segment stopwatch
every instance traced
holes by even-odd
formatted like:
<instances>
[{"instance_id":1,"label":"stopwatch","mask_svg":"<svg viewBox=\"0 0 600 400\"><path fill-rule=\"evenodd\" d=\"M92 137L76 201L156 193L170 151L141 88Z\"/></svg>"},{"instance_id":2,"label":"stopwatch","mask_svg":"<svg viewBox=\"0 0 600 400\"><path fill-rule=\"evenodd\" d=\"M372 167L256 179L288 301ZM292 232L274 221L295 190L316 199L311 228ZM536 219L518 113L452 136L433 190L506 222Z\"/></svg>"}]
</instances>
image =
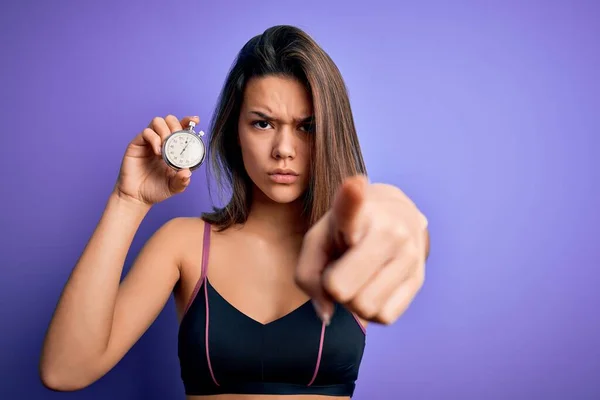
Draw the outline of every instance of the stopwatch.
<instances>
[{"instance_id":1,"label":"stopwatch","mask_svg":"<svg viewBox=\"0 0 600 400\"><path fill-rule=\"evenodd\" d=\"M197 134L194 130L195 122L190 121L188 127L182 130L176 131L169 135L164 141L162 147L162 156L167 165L176 170L187 168L191 170L197 169L204 162L206 153L206 147L202 139L204 132L200 130Z\"/></svg>"}]
</instances>

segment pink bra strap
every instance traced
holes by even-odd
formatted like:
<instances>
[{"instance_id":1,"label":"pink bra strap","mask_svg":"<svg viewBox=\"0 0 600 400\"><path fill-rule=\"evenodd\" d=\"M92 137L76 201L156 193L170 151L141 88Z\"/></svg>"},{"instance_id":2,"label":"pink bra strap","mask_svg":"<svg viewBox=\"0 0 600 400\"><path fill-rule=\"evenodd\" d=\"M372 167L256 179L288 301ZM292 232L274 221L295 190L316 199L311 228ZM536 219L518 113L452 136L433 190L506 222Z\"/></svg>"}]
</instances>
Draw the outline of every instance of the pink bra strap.
<instances>
[{"instance_id":1,"label":"pink bra strap","mask_svg":"<svg viewBox=\"0 0 600 400\"><path fill-rule=\"evenodd\" d=\"M211 225L205 221L204 225L203 244L203 251L201 267L201 272L200 281L206 280L208 269L208 263L210 247L211 229Z\"/></svg>"},{"instance_id":2,"label":"pink bra strap","mask_svg":"<svg viewBox=\"0 0 600 400\"><path fill-rule=\"evenodd\" d=\"M201 274L197 282L190 298L184 310L183 315L185 315L195 299L199 290L207 276L208 260L210 244L211 225L205 222L204 228L203 243L203 249L201 265Z\"/></svg>"}]
</instances>

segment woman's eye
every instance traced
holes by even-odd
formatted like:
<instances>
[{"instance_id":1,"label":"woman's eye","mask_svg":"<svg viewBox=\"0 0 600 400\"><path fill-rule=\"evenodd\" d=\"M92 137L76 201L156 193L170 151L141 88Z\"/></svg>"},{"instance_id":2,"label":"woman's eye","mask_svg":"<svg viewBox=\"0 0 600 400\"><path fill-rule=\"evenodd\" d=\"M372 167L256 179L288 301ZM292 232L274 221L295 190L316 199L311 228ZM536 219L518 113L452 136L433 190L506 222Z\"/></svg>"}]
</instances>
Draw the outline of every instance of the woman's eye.
<instances>
[{"instance_id":1,"label":"woman's eye","mask_svg":"<svg viewBox=\"0 0 600 400\"><path fill-rule=\"evenodd\" d=\"M271 126L270 125L267 121L261 120L259 121L255 121L253 124L253 126L259 129L267 129Z\"/></svg>"},{"instance_id":2,"label":"woman's eye","mask_svg":"<svg viewBox=\"0 0 600 400\"><path fill-rule=\"evenodd\" d=\"M309 123L301 126L300 128L302 131L310 133L314 131L314 125Z\"/></svg>"}]
</instances>

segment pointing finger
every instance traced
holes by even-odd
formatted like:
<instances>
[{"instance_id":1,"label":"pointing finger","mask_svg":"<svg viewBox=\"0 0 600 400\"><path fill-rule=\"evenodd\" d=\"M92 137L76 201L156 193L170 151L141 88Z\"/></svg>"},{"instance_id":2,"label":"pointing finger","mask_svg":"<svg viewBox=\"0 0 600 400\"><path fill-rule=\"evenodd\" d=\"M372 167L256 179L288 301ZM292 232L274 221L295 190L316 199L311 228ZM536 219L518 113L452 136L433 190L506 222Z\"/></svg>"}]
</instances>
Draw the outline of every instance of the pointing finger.
<instances>
[{"instance_id":1,"label":"pointing finger","mask_svg":"<svg viewBox=\"0 0 600 400\"><path fill-rule=\"evenodd\" d=\"M332 245L328 229L329 218L325 217L312 227L310 231L305 235L296 270L295 279L297 285L306 293L310 296L317 312L320 318L328 325L334 309L333 304L329 296L325 293L322 283L322 275L327 265Z\"/></svg>"},{"instance_id":2,"label":"pointing finger","mask_svg":"<svg viewBox=\"0 0 600 400\"><path fill-rule=\"evenodd\" d=\"M334 237L341 239L346 246L351 246L357 243L360 238L364 235L366 228L366 223L364 215L361 215L363 210L367 181L366 177L362 176L355 176L345 180L341 186L334 200L332 226Z\"/></svg>"}]
</instances>

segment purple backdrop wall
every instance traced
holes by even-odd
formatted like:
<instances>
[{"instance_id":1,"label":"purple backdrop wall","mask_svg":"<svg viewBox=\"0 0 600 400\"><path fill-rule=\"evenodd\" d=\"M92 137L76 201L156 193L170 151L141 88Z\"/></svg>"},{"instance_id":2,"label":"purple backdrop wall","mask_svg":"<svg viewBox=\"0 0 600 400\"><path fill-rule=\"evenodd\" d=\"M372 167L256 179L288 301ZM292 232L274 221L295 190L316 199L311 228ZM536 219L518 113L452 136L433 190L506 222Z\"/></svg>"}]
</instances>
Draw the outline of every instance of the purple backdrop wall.
<instances>
[{"instance_id":1,"label":"purple backdrop wall","mask_svg":"<svg viewBox=\"0 0 600 400\"><path fill-rule=\"evenodd\" d=\"M288 23L303 27L318 40L338 64L348 84L364 154L373 180L396 183L418 202L429 217L433 244L427 284L411 309L391 328L371 326L356 399L600 399L600 330L599 167L595 159L599 150L600 32L597 1L463 2L438 1L350 4L346 1L260 2L202 1L136 2L3 2L0 14L2 53L1 95L2 173L0 315L0 399L163 399L183 396L176 353L177 320L172 302L122 362L103 379L86 390L68 395L49 392L40 385L36 370L42 337L61 289L97 221L114 182L125 145L154 115L200 115L204 129L229 65L244 42L270 25ZM203 174L197 174L189 191L154 208L136 238L126 267L154 229L175 215L197 215L210 205Z\"/></svg>"}]
</instances>

